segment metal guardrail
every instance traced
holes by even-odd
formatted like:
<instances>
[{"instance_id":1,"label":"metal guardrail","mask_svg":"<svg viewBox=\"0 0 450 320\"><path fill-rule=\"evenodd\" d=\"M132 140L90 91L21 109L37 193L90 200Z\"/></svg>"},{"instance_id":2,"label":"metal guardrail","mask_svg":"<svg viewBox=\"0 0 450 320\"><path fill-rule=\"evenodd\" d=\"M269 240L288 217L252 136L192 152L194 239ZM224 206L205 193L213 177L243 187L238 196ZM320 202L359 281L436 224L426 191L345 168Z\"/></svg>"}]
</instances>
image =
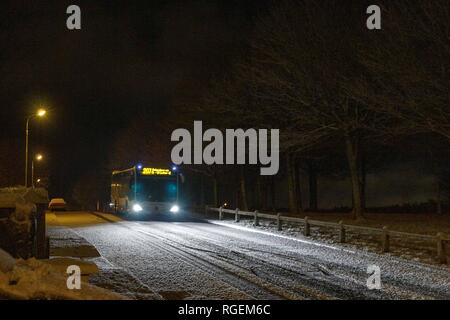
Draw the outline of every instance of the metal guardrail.
<instances>
[{"instance_id":1,"label":"metal guardrail","mask_svg":"<svg viewBox=\"0 0 450 320\"><path fill-rule=\"evenodd\" d=\"M255 226L259 226L259 219L263 219L276 220L277 224L277 230L282 231L282 222L292 222L302 224L304 225L303 235L310 236L311 232L310 226L316 226L333 228L339 230L339 240L342 244L346 242L346 231L360 231L372 234L380 234L381 250L384 253L389 252L390 246L390 240L392 237L413 238L437 243L436 244L436 252L439 263L446 264L447 260L446 248L449 242L450 244L450 239L445 237L442 233L438 233L436 236L417 234L392 230L391 230L386 226L381 228L368 227L344 224L342 220L338 223L316 220L312 220L307 217L303 218L284 216L280 213L274 214L259 213L258 211L250 212L237 209L226 209L222 207L216 208L206 206L205 213L212 211L219 213L219 220L223 220L223 214L234 214L236 222L240 221L240 216L248 216L253 217Z\"/></svg>"}]
</instances>

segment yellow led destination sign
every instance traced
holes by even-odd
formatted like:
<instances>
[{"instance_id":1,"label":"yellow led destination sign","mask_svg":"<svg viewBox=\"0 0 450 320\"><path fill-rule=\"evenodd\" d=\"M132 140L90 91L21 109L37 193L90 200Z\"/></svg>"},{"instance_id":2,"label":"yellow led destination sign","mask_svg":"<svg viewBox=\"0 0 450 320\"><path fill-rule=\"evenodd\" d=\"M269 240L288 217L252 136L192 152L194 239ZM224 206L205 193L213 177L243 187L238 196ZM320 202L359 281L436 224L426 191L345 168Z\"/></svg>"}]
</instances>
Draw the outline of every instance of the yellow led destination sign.
<instances>
[{"instance_id":1,"label":"yellow led destination sign","mask_svg":"<svg viewBox=\"0 0 450 320\"><path fill-rule=\"evenodd\" d=\"M169 169L151 168L143 168L142 171L142 175L171 175L172 173Z\"/></svg>"}]
</instances>

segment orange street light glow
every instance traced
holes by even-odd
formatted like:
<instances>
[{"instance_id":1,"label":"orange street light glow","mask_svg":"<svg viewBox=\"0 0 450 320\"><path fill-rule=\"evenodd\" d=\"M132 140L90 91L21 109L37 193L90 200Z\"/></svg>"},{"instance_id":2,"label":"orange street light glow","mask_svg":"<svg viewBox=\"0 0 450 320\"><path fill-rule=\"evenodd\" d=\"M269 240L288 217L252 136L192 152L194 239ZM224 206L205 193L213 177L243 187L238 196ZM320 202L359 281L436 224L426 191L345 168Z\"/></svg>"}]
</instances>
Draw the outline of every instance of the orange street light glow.
<instances>
[{"instance_id":1,"label":"orange street light glow","mask_svg":"<svg viewBox=\"0 0 450 320\"><path fill-rule=\"evenodd\" d=\"M44 109L39 109L37 112L37 116L40 117L41 117L45 116L47 111Z\"/></svg>"}]
</instances>

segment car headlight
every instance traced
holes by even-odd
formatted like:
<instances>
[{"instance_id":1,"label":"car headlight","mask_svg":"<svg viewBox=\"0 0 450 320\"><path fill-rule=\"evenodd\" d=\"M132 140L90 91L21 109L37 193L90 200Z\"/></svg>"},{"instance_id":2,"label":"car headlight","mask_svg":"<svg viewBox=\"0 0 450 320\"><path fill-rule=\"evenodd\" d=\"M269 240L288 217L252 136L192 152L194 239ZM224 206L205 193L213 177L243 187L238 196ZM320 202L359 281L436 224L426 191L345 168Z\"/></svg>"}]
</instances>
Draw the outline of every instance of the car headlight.
<instances>
[{"instance_id":1,"label":"car headlight","mask_svg":"<svg viewBox=\"0 0 450 320\"><path fill-rule=\"evenodd\" d=\"M170 209L171 214L172 213L176 213L179 212L179 207L177 205L173 205Z\"/></svg>"},{"instance_id":2,"label":"car headlight","mask_svg":"<svg viewBox=\"0 0 450 320\"><path fill-rule=\"evenodd\" d=\"M142 206L138 204L134 204L132 208L134 212L141 212L143 210Z\"/></svg>"}]
</instances>

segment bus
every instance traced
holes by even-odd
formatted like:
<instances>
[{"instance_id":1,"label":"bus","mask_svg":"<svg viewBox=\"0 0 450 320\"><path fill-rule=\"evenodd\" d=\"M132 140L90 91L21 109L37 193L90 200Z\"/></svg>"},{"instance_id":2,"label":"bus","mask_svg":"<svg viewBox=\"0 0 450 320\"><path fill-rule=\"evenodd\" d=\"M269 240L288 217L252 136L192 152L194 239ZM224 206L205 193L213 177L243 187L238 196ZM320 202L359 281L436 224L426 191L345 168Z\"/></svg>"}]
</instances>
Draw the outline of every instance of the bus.
<instances>
[{"instance_id":1,"label":"bus","mask_svg":"<svg viewBox=\"0 0 450 320\"><path fill-rule=\"evenodd\" d=\"M179 201L179 191L180 175L177 171L176 166L170 169L162 168L145 167L138 165L131 168L123 170L117 170L112 172L111 187L111 206L116 213L123 213L135 215L144 214L158 214L156 213L175 215L180 212Z\"/></svg>"}]
</instances>

